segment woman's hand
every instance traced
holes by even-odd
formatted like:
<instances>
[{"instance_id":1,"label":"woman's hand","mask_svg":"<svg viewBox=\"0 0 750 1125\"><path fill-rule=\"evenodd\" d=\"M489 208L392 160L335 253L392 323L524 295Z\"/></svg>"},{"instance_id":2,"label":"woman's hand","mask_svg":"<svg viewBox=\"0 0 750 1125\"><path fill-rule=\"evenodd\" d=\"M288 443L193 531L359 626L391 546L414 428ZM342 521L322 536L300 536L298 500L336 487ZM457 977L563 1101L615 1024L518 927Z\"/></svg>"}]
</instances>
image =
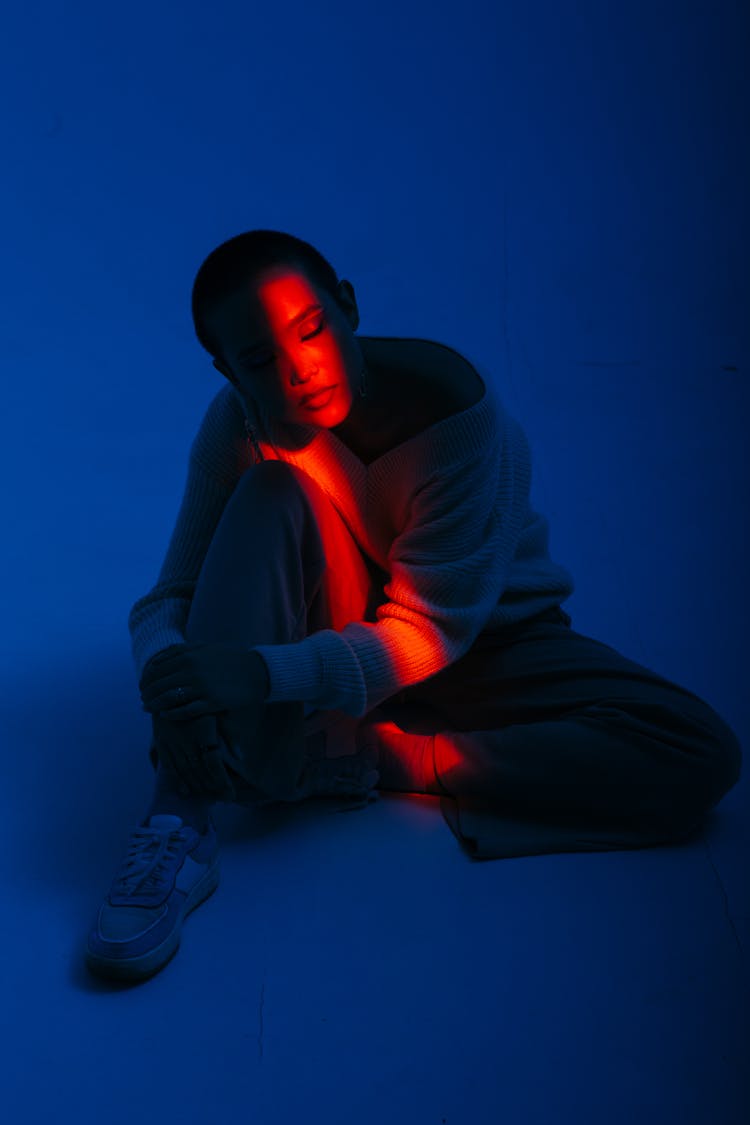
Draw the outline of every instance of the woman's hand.
<instances>
[{"instance_id":1,"label":"woman's hand","mask_svg":"<svg viewBox=\"0 0 750 1125\"><path fill-rule=\"evenodd\" d=\"M152 740L160 762L167 771L175 775L180 795L197 794L230 802L236 798L234 783L226 771L220 750L221 742L217 727L216 716L210 715L177 723L155 714L152 718L153 734Z\"/></svg>"},{"instance_id":2,"label":"woman's hand","mask_svg":"<svg viewBox=\"0 0 750 1125\"><path fill-rule=\"evenodd\" d=\"M264 661L258 653L225 643L174 644L153 656L144 669L139 686L144 711L172 720L186 720L239 708L262 705L269 691L268 672Z\"/></svg>"}]
</instances>

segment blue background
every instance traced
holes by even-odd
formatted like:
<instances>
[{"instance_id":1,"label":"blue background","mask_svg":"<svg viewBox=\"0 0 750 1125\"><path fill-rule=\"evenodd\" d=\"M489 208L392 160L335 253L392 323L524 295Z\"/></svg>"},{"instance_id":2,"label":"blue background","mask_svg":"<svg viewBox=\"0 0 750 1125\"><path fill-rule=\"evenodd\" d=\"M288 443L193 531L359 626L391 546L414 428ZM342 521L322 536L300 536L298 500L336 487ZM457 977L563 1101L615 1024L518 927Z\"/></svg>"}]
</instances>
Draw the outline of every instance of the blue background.
<instances>
[{"instance_id":1,"label":"blue background","mask_svg":"<svg viewBox=\"0 0 750 1125\"><path fill-rule=\"evenodd\" d=\"M440 340L482 364L533 445L532 501L551 521L551 554L574 574L573 625L704 697L745 741L750 727L747 591L750 363L748 5L734 2L424 3L135 3L29 3L4 12L0 42L3 386L2 717L6 749L2 791L6 1015L16 1047L4 1056L3 1099L17 1124L73 1110L78 1121L157 1121L168 1108L183 1122L256 1121L535 1122L733 1122L747 1109L748 787L744 778L713 815L703 842L680 848L471 865L457 850L432 798L389 798L358 818L291 817L268 838L226 809L223 888L188 924L179 958L148 985L124 990L91 983L81 967L81 943L125 838L150 796L151 772L126 623L131 604L155 583L184 486L189 444L221 379L193 335L189 297L196 270L214 246L248 228L279 228L313 243L356 288L363 334Z\"/></svg>"}]
</instances>

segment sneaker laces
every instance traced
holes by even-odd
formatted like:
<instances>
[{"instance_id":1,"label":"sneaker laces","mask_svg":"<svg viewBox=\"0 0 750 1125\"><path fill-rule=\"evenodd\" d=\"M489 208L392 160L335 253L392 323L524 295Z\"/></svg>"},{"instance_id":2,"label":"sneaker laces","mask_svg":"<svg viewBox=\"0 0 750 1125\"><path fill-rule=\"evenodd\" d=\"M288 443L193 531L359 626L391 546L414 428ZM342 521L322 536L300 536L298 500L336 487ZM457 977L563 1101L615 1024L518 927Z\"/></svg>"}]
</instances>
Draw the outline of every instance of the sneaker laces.
<instances>
[{"instance_id":1,"label":"sneaker laces","mask_svg":"<svg viewBox=\"0 0 750 1125\"><path fill-rule=\"evenodd\" d=\"M132 832L121 870L116 877L113 890L124 894L133 895L140 891L147 892L162 888L166 881L171 879L170 870L179 854L185 839L185 829L173 829L166 833L150 826L136 826Z\"/></svg>"},{"instance_id":2,"label":"sneaker laces","mask_svg":"<svg viewBox=\"0 0 750 1125\"><path fill-rule=\"evenodd\" d=\"M329 796L352 800L339 811L348 811L364 807L378 798L379 794L373 787L379 782L379 773L375 767L376 759L371 753L359 753L331 759L325 758L307 761L304 779L304 796Z\"/></svg>"}]
</instances>

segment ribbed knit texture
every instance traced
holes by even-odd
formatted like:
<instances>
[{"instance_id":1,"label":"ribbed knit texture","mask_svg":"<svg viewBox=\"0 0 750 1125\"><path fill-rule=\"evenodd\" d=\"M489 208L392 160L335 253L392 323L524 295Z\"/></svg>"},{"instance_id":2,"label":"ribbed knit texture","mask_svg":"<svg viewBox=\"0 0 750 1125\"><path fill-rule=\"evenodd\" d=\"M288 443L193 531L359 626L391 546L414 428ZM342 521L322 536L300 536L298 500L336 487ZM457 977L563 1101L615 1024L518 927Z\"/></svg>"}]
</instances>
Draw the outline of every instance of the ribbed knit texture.
<instances>
[{"instance_id":1,"label":"ribbed knit texture","mask_svg":"<svg viewBox=\"0 0 750 1125\"><path fill-rule=\"evenodd\" d=\"M486 393L475 405L438 422L366 466L330 431L321 427L281 426L252 418L264 458L284 460L308 472L325 489L363 552L391 575L374 622L352 622L339 632L326 628L296 643L254 646L269 667L270 702L301 699L321 709L335 709L360 717L405 687L428 678L463 655L482 631L494 632L563 602L575 589L570 571L549 559L549 521L530 507L531 453L523 428L503 408L481 367L474 365L484 378ZM244 406L229 383L214 395L190 448L185 493L156 585L133 605L128 621L138 679L149 657L166 646L185 642L185 627L203 559L226 504L241 475L254 467L252 448L243 427Z\"/></svg>"}]
</instances>

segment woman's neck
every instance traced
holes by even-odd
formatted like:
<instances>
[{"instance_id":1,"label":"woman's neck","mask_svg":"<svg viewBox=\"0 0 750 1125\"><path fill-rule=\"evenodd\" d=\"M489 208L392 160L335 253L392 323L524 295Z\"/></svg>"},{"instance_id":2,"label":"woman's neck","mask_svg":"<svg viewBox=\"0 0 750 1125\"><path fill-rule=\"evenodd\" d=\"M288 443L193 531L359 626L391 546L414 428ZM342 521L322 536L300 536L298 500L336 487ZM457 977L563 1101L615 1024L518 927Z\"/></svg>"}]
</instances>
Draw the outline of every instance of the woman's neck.
<instances>
[{"instance_id":1,"label":"woman's neck","mask_svg":"<svg viewBox=\"0 0 750 1125\"><path fill-rule=\"evenodd\" d=\"M392 440L396 429L393 421L398 421L399 411L394 411L394 392L388 366L379 357L376 361L370 341L362 339L360 343L365 367L365 397L359 393L359 387L355 390L352 407L346 419L337 426L331 428L331 432L358 456L363 460L380 454Z\"/></svg>"}]
</instances>

